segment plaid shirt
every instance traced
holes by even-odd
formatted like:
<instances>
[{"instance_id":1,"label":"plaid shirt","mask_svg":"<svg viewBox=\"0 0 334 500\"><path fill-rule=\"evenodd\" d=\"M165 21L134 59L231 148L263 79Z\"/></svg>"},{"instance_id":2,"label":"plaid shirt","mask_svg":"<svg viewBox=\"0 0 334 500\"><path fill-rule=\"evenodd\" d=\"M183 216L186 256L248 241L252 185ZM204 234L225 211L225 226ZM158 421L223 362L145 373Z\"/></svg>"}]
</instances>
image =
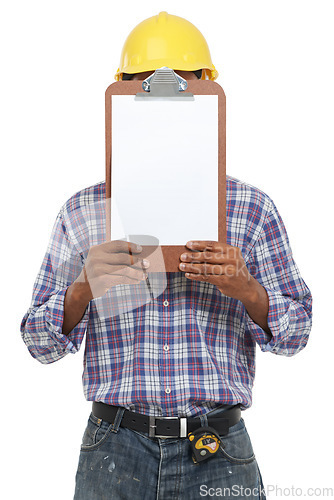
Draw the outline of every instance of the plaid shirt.
<instances>
[{"instance_id":1,"label":"plaid shirt","mask_svg":"<svg viewBox=\"0 0 334 500\"><path fill-rule=\"evenodd\" d=\"M101 182L77 193L66 202L58 214L41 268L35 281L31 306L22 320L21 329L22 337L31 355L46 365L78 351L86 334L83 380L84 392L87 400L123 406L133 411L156 416L192 416L206 413L222 404L241 404L242 409L250 406L255 369L256 343L263 350L290 357L305 347L311 327L312 297L295 264L284 225L272 200L259 189L227 176L227 243L240 248L250 273L265 287L269 297L268 322L272 335L268 334L252 320L241 302L224 295L212 284L186 279L183 273L166 273L166 286L160 289L159 277L149 272L152 287L159 292L150 300L142 284L115 286L104 297L91 300L82 319L67 336L62 334L65 295L67 288L78 276L86 259L90 246L105 242L105 183Z\"/></svg>"}]
</instances>

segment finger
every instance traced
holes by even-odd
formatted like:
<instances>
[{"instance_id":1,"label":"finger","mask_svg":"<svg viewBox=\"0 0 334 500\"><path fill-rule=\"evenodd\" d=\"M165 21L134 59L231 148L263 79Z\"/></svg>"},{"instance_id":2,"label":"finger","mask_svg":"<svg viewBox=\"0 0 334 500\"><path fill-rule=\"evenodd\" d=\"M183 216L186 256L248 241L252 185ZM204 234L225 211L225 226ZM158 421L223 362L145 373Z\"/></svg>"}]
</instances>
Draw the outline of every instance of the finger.
<instances>
[{"instance_id":1,"label":"finger","mask_svg":"<svg viewBox=\"0 0 334 500\"><path fill-rule=\"evenodd\" d=\"M215 284L216 280L216 277L212 275L210 275L206 276L202 274L190 273L185 273L185 277L192 280L196 281L207 282Z\"/></svg>"},{"instance_id":2,"label":"finger","mask_svg":"<svg viewBox=\"0 0 334 500\"><path fill-rule=\"evenodd\" d=\"M144 274L143 269L139 270L140 269L135 269L131 267L127 267L123 269L122 275L135 280L139 280L146 279L145 272Z\"/></svg>"},{"instance_id":3,"label":"finger","mask_svg":"<svg viewBox=\"0 0 334 500\"><path fill-rule=\"evenodd\" d=\"M117 253L118 252L123 252L128 254L131 253L129 252L139 254L142 250L142 246L131 242L129 242L122 240L114 240L102 244L100 245L101 249L102 249L106 252L112 253L113 252Z\"/></svg>"},{"instance_id":4,"label":"finger","mask_svg":"<svg viewBox=\"0 0 334 500\"><path fill-rule=\"evenodd\" d=\"M224 265L216 264L210 264L206 263L202 264L184 263L180 263L179 267L181 271L188 273L199 274L206 276L210 275L215 276L220 276L224 275L229 276L233 276L235 273L235 266L228 264Z\"/></svg>"},{"instance_id":5,"label":"finger","mask_svg":"<svg viewBox=\"0 0 334 500\"><path fill-rule=\"evenodd\" d=\"M86 270L88 280L98 278L105 276L114 275L125 275L129 270L133 270L134 272L143 273L143 268L141 267L132 266L132 267L124 265L116 265L104 263L98 263L92 267L87 267Z\"/></svg>"},{"instance_id":6,"label":"finger","mask_svg":"<svg viewBox=\"0 0 334 500\"><path fill-rule=\"evenodd\" d=\"M140 268L144 265L145 268L147 268L151 265L148 259L143 259L139 257L122 253L109 253L105 252L101 257L101 260L108 264L113 265L118 265L131 266Z\"/></svg>"},{"instance_id":7,"label":"finger","mask_svg":"<svg viewBox=\"0 0 334 500\"><path fill-rule=\"evenodd\" d=\"M105 285L106 291L116 285L125 284L132 284L136 285L145 280L145 276L143 275L138 279L132 277L121 275L116 275L112 277L110 277L105 281Z\"/></svg>"},{"instance_id":8,"label":"finger","mask_svg":"<svg viewBox=\"0 0 334 500\"><path fill-rule=\"evenodd\" d=\"M219 253L230 258L238 258L242 256L242 253L239 247L232 246L226 243L213 241L201 240L192 240L187 242L186 246L194 251L206 251L208 255L210 252Z\"/></svg>"},{"instance_id":9,"label":"finger","mask_svg":"<svg viewBox=\"0 0 334 500\"><path fill-rule=\"evenodd\" d=\"M191 240L186 243L186 247L197 251L203 251L205 250L221 252L224 248L230 246L226 244L221 242L216 241L202 240Z\"/></svg>"},{"instance_id":10,"label":"finger","mask_svg":"<svg viewBox=\"0 0 334 500\"><path fill-rule=\"evenodd\" d=\"M223 252L213 252L206 250L202 252L185 252L180 256L181 262L194 262L198 263L205 262L209 262L215 264L226 264L233 263L233 260L225 256Z\"/></svg>"},{"instance_id":11,"label":"finger","mask_svg":"<svg viewBox=\"0 0 334 500\"><path fill-rule=\"evenodd\" d=\"M126 276L133 279L137 280L141 280L144 275L145 277L145 275L142 268L138 268L126 266L122 267L123 266L105 266L103 269L104 272L99 275L102 276Z\"/></svg>"}]
</instances>

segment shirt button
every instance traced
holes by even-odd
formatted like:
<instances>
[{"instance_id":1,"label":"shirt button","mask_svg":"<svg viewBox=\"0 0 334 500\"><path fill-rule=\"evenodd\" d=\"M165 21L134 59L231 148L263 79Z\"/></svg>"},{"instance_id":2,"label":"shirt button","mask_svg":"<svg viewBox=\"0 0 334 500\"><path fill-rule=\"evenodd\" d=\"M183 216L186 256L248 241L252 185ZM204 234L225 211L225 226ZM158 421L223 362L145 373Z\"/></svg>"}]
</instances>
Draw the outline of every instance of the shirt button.
<instances>
[{"instance_id":1,"label":"shirt button","mask_svg":"<svg viewBox=\"0 0 334 500\"><path fill-rule=\"evenodd\" d=\"M165 390L165 393L168 394L172 391L171 390L168 386Z\"/></svg>"},{"instance_id":2,"label":"shirt button","mask_svg":"<svg viewBox=\"0 0 334 500\"><path fill-rule=\"evenodd\" d=\"M168 300L164 300L163 304L166 308L169 304L169 301Z\"/></svg>"},{"instance_id":3,"label":"shirt button","mask_svg":"<svg viewBox=\"0 0 334 500\"><path fill-rule=\"evenodd\" d=\"M166 351L170 350L169 349L169 347L166 343L166 345L164 345L163 349Z\"/></svg>"}]
</instances>

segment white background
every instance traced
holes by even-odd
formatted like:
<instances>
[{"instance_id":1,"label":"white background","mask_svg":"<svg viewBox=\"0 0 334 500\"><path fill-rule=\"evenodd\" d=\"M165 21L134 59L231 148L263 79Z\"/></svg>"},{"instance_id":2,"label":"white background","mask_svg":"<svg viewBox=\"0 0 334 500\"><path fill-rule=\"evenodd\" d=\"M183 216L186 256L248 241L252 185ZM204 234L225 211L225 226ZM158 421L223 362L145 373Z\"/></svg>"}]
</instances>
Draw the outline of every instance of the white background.
<instances>
[{"instance_id":1,"label":"white background","mask_svg":"<svg viewBox=\"0 0 334 500\"><path fill-rule=\"evenodd\" d=\"M333 394L332 215L333 127L334 103L332 2L323 0L237 1L164 1L129 2L59 0L55 2L17 0L2 5L0 14L1 60L1 195L2 251L1 324L2 337L1 390L2 399L1 448L3 456L1 494L7 500L26 498L37 500L72 499L81 438L90 410L81 389L82 352L45 367L31 357L20 337L19 324L30 303L32 287L45 251L53 223L61 205L76 191L104 179L104 91L114 80L123 43L134 25L162 10L187 18L202 31L209 45L213 61L220 74L217 81L225 90L227 97L227 172L260 188L273 198L286 225L295 259L314 297L314 324L308 347L294 358L286 358L258 352L253 406L244 416L265 483L282 488L334 487L332 471L333 428L332 424ZM281 498L272 493L269 498Z\"/></svg>"}]
</instances>

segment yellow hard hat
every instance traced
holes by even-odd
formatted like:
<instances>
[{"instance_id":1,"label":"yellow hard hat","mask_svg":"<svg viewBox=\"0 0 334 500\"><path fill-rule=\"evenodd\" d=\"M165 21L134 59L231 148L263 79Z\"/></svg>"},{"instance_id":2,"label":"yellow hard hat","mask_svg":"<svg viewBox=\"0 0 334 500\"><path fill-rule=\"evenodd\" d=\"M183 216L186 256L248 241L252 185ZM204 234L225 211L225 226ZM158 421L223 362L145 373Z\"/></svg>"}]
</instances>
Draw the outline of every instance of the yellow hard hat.
<instances>
[{"instance_id":1,"label":"yellow hard hat","mask_svg":"<svg viewBox=\"0 0 334 500\"><path fill-rule=\"evenodd\" d=\"M123 72L131 74L154 70L165 66L174 70L195 71L203 68L202 79L216 80L218 73L212 62L207 42L199 30L191 23L185 19L163 11L158 14L143 21L134 28L128 36L123 47L119 67L115 75L117 81L122 79Z\"/></svg>"}]
</instances>

